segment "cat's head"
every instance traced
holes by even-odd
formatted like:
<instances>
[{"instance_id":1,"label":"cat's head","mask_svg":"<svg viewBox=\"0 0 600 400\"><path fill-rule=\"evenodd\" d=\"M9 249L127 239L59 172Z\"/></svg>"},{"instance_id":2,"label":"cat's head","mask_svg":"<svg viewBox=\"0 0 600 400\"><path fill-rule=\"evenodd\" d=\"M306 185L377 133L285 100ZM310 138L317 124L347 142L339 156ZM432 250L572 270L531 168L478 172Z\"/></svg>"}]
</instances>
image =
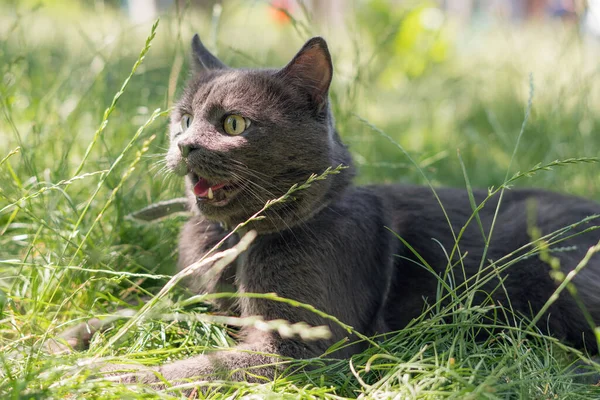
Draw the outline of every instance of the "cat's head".
<instances>
[{"instance_id":1,"label":"cat's head","mask_svg":"<svg viewBox=\"0 0 600 400\"><path fill-rule=\"evenodd\" d=\"M289 63L281 69L230 69L205 48L196 34L192 42L194 72L172 114L170 128L171 142L167 157L167 166L177 174L187 176L188 195L194 204L205 217L231 226L244 221L262 208L267 201L282 196L294 184L303 182L313 173L319 174L329 167L343 164L351 167L351 158L335 130L329 106L328 93L333 71L330 55L325 41L319 37L309 40ZM267 210L265 219L253 225L260 231L275 231L302 221L312 215L341 193L349 184L353 174L352 167L337 175L328 176L326 180L316 182L308 189L296 192L293 200Z\"/></svg>"}]
</instances>

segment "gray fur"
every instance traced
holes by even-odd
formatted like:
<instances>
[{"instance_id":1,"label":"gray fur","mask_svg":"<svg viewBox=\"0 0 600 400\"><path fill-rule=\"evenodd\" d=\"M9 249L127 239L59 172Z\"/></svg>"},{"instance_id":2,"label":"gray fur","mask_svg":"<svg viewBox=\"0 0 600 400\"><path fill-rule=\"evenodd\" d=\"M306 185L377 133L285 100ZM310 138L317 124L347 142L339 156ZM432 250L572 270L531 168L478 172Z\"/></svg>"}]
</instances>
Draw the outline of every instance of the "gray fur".
<instances>
[{"instance_id":1,"label":"gray fur","mask_svg":"<svg viewBox=\"0 0 600 400\"><path fill-rule=\"evenodd\" d=\"M313 305L367 335L398 330L420 314L427 300L435 302L437 279L387 227L398 234L420 254L439 276L443 276L454 241L444 214L429 188L391 185L356 187L351 184L354 173L351 157L335 129L327 98L332 73L331 60L324 39L312 38L283 70L229 69L208 52L195 35L193 44L194 58L202 66L191 79L171 117L171 146L166 159L173 172L187 171L189 204L196 214L184 227L180 244L180 264L182 268L197 260L228 232L224 229L246 220L269 200L283 195L293 184L305 181L309 175L343 163L350 167L298 193L295 200L268 210L266 218L249 226L260 234L244 255L218 279L200 288L196 279L189 284L196 292L209 292L232 286L242 293L270 293ZM233 308L242 316L260 315L267 320L280 319L330 327L332 339L305 342L247 328L237 349L199 356L158 368L168 381L182 378L209 379L216 377L255 380L256 375L272 378L276 368L265 365L278 359L262 353L298 358L315 357L348 334L337 325L308 311L267 300L243 298ZM600 205L581 199L539 190L509 190L505 194L487 258L495 261L532 241L527 232L528 201L536 203L536 223L544 235L600 212ZM539 310L556 288L547 265L535 255L515 264L502 274L513 308L527 316ZM549 310L549 318L540 322L539 327L574 345L597 351L593 334L572 297L565 291ZM574 280L581 299L598 325L600 321L600 259L597 254ZM192 188L197 175L213 183L235 180L241 189L228 204L219 207L195 198ZM455 232L459 232L472 212L465 190L437 189ZM472 221L460 241L467 277L477 273L485 242L476 223ZM564 241L560 246L575 246L573 251L556 253L564 272L572 270L590 247L600 241L600 230L594 230ZM250 128L240 136L228 136L222 129L223 118L231 111L251 119ZM498 197L494 197L479 213L484 229L489 232ZM496 300L506 305L503 290L493 291L499 281L493 281L485 286ZM195 117L189 130L180 133L180 119L187 112ZM340 350L334 355L345 358L361 349L361 345ZM193 149L185 159L178 148L183 144ZM487 193L475 191L476 202L480 203ZM594 225L590 223L574 229L579 232ZM455 274L460 285L462 273ZM260 355L240 350L260 351ZM153 374L143 379L155 380Z\"/></svg>"},{"instance_id":2,"label":"gray fur","mask_svg":"<svg viewBox=\"0 0 600 400\"><path fill-rule=\"evenodd\" d=\"M220 60L209 52L205 47L196 33L192 40L192 49L193 51L192 66L195 72L201 72L206 70L217 69L223 69L228 68Z\"/></svg>"}]
</instances>

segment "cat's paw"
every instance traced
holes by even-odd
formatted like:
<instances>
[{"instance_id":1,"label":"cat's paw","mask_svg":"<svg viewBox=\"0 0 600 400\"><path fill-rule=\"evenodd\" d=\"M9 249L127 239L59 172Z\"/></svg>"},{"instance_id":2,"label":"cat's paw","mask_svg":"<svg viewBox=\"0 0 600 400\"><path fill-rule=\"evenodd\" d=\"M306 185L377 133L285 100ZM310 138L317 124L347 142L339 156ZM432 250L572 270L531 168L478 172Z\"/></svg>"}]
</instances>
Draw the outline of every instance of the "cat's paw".
<instances>
[{"instance_id":1,"label":"cat's paw","mask_svg":"<svg viewBox=\"0 0 600 400\"><path fill-rule=\"evenodd\" d=\"M160 368L155 366L147 366L136 364L104 364L99 369L99 373L103 375L108 380L121 383L134 383L153 384L162 381L160 373Z\"/></svg>"},{"instance_id":2,"label":"cat's paw","mask_svg":"<svg viewBox=\"0 0 600 400\"><path fill-rule=\"evenodd\" d=\"M204 382L209 381L215 378L216 370L210 358L204 355L200 355L187 359L181 360L166 364L161 365L158 369L158 372L162 378L174 385L193 382Z\"/></svg>"},{"instance_id":3,"label":"cat's paw","mask_svg":"<svg viewBox=\"0 0 600 400\"><path fill-rule=\"evenodd\" d=\"M146 384L151 386L155 390L172 390L184 393L190 393L194 391L204 392L208 389L209 383L215 376L215 369L207 356L198 356L191 358L157 366L146 366L138 364L105 364L99 367L98 372L103 375L105 379L115 382L127 384Z\"/></svg>"}]
</instances>

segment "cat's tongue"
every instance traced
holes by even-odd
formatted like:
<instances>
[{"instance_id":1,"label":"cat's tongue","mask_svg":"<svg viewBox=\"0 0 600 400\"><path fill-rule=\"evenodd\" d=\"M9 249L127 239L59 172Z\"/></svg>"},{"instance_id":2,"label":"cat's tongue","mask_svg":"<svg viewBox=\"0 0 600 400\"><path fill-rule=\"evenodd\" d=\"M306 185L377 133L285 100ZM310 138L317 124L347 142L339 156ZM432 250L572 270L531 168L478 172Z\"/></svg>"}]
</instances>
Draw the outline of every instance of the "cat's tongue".
<instances>
[{"instance_id":1,"label":"cat's tongue","mask_svg":"<svg viewBox=\"0 0 600 400\"><path fill-rule=\"evenodd\" d=\"M226 185L223 183L211 186L210 185L207 180L203 178L199 178L198 182L194 186L193 191L194 189L194 194L198 197L208 197L212 198L212 196L209 196L209 189L213 192Z\"/></svg>"},{"instance_id":2,"label":"cat's tongue","mask_svg":"<svg viewBox=\"0 0 600 400\"><path fill-rule=\"evenodd\" d=\"M194 194L198 197L206 197L208 193L208 188L209 190L210 186L207 180L202 178L200 178L198 182L195 185L193 189L194 189Z\"/></svg>"}]
</instances>

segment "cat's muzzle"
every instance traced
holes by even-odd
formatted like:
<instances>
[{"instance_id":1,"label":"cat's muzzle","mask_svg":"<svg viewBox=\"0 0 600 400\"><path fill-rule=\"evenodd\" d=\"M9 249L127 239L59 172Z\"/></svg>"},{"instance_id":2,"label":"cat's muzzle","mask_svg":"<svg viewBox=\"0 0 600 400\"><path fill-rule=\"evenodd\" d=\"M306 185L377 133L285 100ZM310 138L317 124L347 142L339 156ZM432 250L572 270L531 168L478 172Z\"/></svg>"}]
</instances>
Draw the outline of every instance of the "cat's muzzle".
<instances>
[{"instance_id":1,"label":"cat's muzzle","mask_svg":"<svg viewBox=\"0 0 600 400\"><path fill-rule=\"evenodd\" d=\"M200 176L193 172L192 171L190 177L193 187L193 191L198 203L206 203L215 206L225 206L241 189L241 187L233 181L208 179Z\"/></svg>"}]
</instances>

